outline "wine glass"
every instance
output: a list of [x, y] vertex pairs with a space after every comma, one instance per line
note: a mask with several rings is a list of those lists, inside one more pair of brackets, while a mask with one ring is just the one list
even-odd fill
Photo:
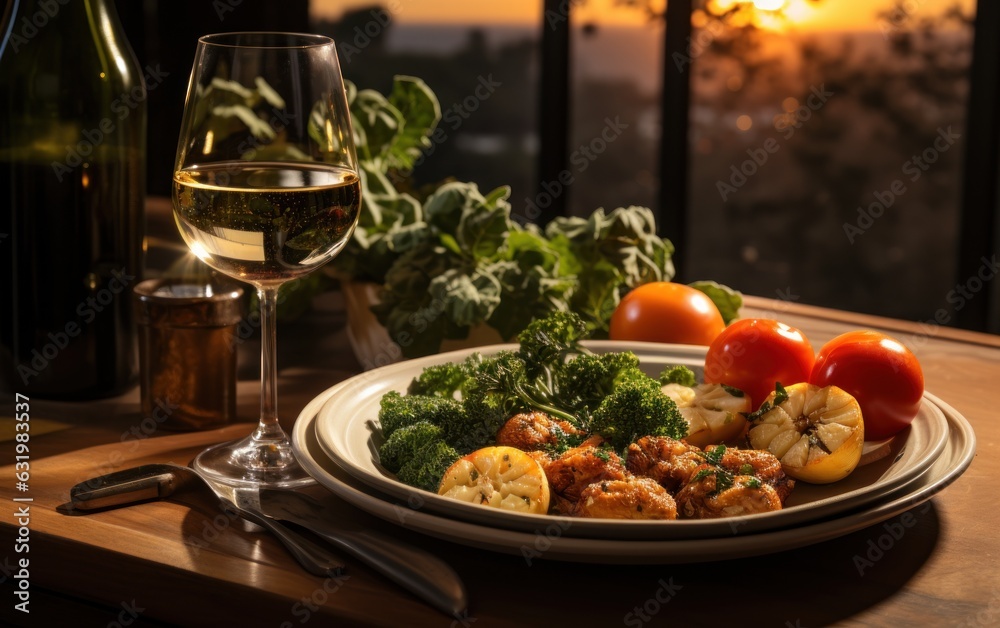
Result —
[[261, 367], [261, 407], [258, 427], [248, 438], [211, 447], [197, 456], [192, 466], [205, 475], [231, 485], [290, 487], [312, 482], [297, 462], [277, 416], [275, 309], [279, 285], [312, 272], [337, 255], [351, 237], [360, 213], [361, 189], [348, 105], [334, 41], [324, 36], [291, 33], [247, 32], [208, 35], [199, 40], [187, 94], [174, 171], [173, 196], [174, 216], [180, 232], [192, 252], [216, 271], [255, 286], [259, 299], [262, 350]]

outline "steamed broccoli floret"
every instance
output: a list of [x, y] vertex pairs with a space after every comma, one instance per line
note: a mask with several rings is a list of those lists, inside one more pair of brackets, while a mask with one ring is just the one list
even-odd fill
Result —
[[418, 451], [434, 442], [443, 440], [443, 429], [426, 421], [421, 421], [401, 428], [395, 431], [379, 449], [379, 463], [391, 472], [398, 472], [405, 462], [415, 455]]
[[448, 468], [460, 457], [457, 451], [442, 441], [436, 441], [420, 449], [402, 466], [397, 475], [398, 479], [405, 484], [436, 493], [442, 479]]
[[550, 372], [543, 370], [535, 377], [529, 375], [528, 366], [519, 352], [502, 351], [483, 360], [465, 391], [465, 405], [468, 415], [474, 418], [486, 417], [499, 428], [507, 418], [519, 412], [534, 410], [545, 412], [557, 418], [578, 424], [578, 419], [567, 406], [568, 394], [559, 393], [559, 379], [551, 376]]
[[451, 442], [461, 452], [467, 453], [493, 443], [497, 433], [509, 417], [520, 412], [529, 410], [530, 406], [514, 392], [513, 387], [515, 382], [524, 376], [523, 363], [514, 351], [503, 351], [489, 358], [481, 358], [477, 353], [478, 363], [475, 375], [469, 382], [463, 393], [463, 405], [469, 425], [465, 433]]
[[443, 414], [439, 417], [436, 424], [441, 427], [444, 440], [461, 453], [465, 454], [493, 443], [504, 419], [499, 413], [483, 413], [473, 412], [474, 408], [462, 401], [459, 405], [462, 412]]
[[518, 336], [520, 347], [518, 353], [527, 366], [528, 376], [534, 378], [545, 369], [555, 372], [561, 369], [567, 355], [585, 351], [580, 345], [580, 341], [588, 336], [586, 325], [578, 315], [568, 312], [554, 312], [545, 318], [536, 320], [529, 324]]
[[464, 411], [461, 404], [457, 400], [418, 395], [410, 395], [404, 396], [394, 391], [390, 391], [383, 396], [380, 402], [379, 420], [384, 438], [388, 440], [396, 430], [421, 421], [426, 421], [443, 428], [447, 432], [447, 426], [454, 424], [460, 424], [463, 420]]
[[460, 391], [469, 377], [469, 373], [463, 364], [446, 363], [425, 368], [421, 374], [411, 382], [408, 388], [408, 394], [413, 395], [435, 396], [447, 398], [453, 398], [456, 392]]
[[648, 379], [639, 366], [639, 359], [632, 352], [619, 352], [602, 354], [582, 354], [567, 363], [565, 370], [565, 383], [563, 387], [574, 399], [574, 406], [581, 411], [592, 411], [621, 383], [631, 380], [644, 380]]
[[605, 398], [594, 412], [590, 426], [591, 430], [607, 438], [620, 451], [624, 452], [629, 444], [645, 436], [667, 436], [677, 439], [683, 438], [687, 433], [687, 424], [670, 398], [662, 392], [659, 381], [647, 377], [645, 381], [637, 379], [624, 382]]
[[659, 376], [659, 380], [661, 384], [665, 385], [673, 383], [679, 384], [685, 386], [692, 387], [696, 385], [696, 380], [694, 372], [688, 367], [681, 365], [677, 365], [664, 370]]

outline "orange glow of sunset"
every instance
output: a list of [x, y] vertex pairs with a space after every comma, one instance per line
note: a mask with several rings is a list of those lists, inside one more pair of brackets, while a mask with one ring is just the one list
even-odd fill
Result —
[[378, 5], [386, 8], [393, 17], [401, 23], [418, 24], [523, 24], [538, 23], [542, 14], [542, 0], [506, 0], [500, 3], [488, 2], [465, 2], [454, 0], [310, 0], [310, 11], [313, 16], [328, 19], [338, 19], [344, 12]]
[[[542, 0], [505, 0], [501, 2], [464, 2], [456, 0], [311, 0], [310, 9], [315, 18], [336, 19], [346, 11], [378, 5], [386, 7], [401, 24], [519, 24], [541, 24], [543, 19], [560, 19], [564, 16], [544, 16]], [[777, 31], [837, 31], [880, 30], [880, 13], [891, 10], [894, 5], [893, 0], [874, 0], [859, 8], [858, 3], [838, 0], [709, 0], [715, 8], [724, 10], [738, 4], [752, 5], [753, 11], [748, 18], [762, 28]], [[601, 25], [642, 26], [650, 22], [644, 10], [622, 5], [614, 0], [589, 0], [585, 2], [566, 1], [572, 8], [572, 19], [575, 24], [595, 23]], [[903, 21], [937, 15], [954, 4], [957, 0], [922, 0], [904, 5], [912, 7], [911, 12], [902, 16]], [[967, 13], [974, 12], [976, 0], [958, 0], [957, 4]], [[663, 0], [652, 0], [653, 10], [663, 10]]]

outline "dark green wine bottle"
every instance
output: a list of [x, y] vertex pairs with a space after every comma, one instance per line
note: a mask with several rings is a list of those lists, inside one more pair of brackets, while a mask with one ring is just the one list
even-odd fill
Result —
[[0, 390], [56, 399], [81, 399], [113, 396], [135, 383], [137, 365], [131, 295], [143, 272], [146, 89], [138, 62], [126, 39], [112, 0], [9, 0], [0, 36], [0, 268]]

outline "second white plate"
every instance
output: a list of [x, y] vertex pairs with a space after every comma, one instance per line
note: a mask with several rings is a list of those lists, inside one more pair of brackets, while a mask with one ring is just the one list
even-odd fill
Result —
[[[781, 529], [824, 518], [869, 504], [921, 477], [941, 453], [948, 439], [949, 424], [932, 395], [927, 395], [912, 426], [894, 440], [890, 455], [856, 470], [848, 478], [832, 485], [798, 483], [783, 510], [734, 519], [658, 521], [633, 521], [586, 519], [546, 515], [533, 515], [492, 509], [453, 500], [405, 485], [378, 464], [378, 445], [383, 441], [377, 423], [380, 397], [392, 390], [404, 392], [412, 379], [428, 366], [463, 360], [475, 350], [486, 355], [515, 345], [497, 345], [477, 349], [452, 352], [385, 366], [348, 379], [324, 393], [326, 400], [315, 421], [317, 442], [327, 456], [351, 476], [363, 484], [401, 500], [420, 503], [427, 510], [453, 518], [496, 528], [528, 532], [556, 524], [565, 536], [612, 539], [690, 539], [732, 536], [734, 526], [747, 533]], [[683, 364], [700, 373], [704, 361], [705, 347], [626, 342], [590, 341], [586, 344], [596, 352], [633, 351], [648, 374], [656, 375], [667, 366]]]
[[722, 560], [773, 553], [829, 540], [884, 521], [924, 502], [952, 483], [968, 468], [975, 455], [975, 436], [967, 421], [953, 409], [936, 399], [948, 422], [948, 438], [944, 449], [925, 474], [903, 488], [882, 497], [876, 505], [784, 530], [751, 534], [734, 519], [728, 535], [719, 538], [658, 540], [616, 540], [572, 537], [560, 523], [548, 517], [547, 524], [530, 531], [514, 531], [452, 519], [426, 511], [421, 500], [399, 502], [361, 483], [341, 469], [325, 454], [316, 437], [316, 415], [335, 390], [330, 389], [313, 400], [301, 413], [292, 432], [293, 447], [301, 465], [320, 483], [343, 500], [388, 522], [441, 539], [477, 548], [522, 556], [529, 564], [538, 559], [613, 564], [670, 564]]

